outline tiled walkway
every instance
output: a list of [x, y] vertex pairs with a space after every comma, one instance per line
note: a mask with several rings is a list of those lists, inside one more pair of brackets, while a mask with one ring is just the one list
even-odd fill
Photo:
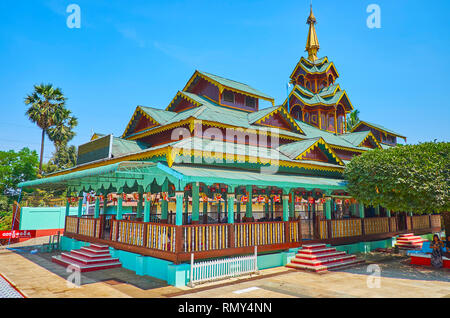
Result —
[[0, 298], [23, 298], [23, 296], [13, 287], [11, 285], [5, 278], [0, 275]]

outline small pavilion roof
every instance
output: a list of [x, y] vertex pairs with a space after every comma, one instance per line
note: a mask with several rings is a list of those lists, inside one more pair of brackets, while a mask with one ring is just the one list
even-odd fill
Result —
[[346, 188], [346, 182], [341, 179], [337, 179], [318, 177], [310, 177], [286, 174], [271, 174], [249, 171], [237, 171], [232, 169], [186, 166], [175, 166], [171, 168], [161, 163], [127, 161], [85, 170], [73, 172], [63, 175], [23, 182], [17, 185], [21, 188], [45, 188], [60, 189], [69, 188], [69, 192], [93, 191], [100, 192], [106, 190], [130, 188], [143, 187], [145, 192], [154, 181], [160, 186], [167, 180], [174, 184], [177, 190], [183, 189], [188, 183], [201, 182], [210, 185], [217, 183], [223, 183], [234, 186], [252, 185], [269, 187], [275, 185], [285, 188], [306, 188], [311, 189], [318, 188], [326, 190], [342, 190]]
[[367, 139], [371, 139], [374, 144], [379, 148], [381, 148], [381, 146], [378, 141], [372, 133], [371, 131], [360, 131], [362, 132], [357, 132], [347, 133], [340, 136], [355, 146], [361, 146], [362, 143]]
[[405, 139], [406, 139], [406, 137], [398, 133], [384, 127], [378, 124], [374, 124], [366, 121], [361, 121], [351, 129], [352, 132], [356, 130], [360, 125], [364, 124], [369, 127], [373, 128], [392, 135], [398, 137]]
[[197, 70], [195, 72], [182, 91], [187, 91], [189, 87], [195, 78], [199, 76], [211, 83], [220, 87], [227, 88], [241, 93], [247, 95], [254, 97], [263, 99], [274, 103], [274, 98], [246, 84], [232, 80], [217, 75]]

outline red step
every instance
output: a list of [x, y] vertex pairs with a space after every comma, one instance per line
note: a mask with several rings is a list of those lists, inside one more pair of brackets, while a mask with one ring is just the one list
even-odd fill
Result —
[[363, 263], [366, 261], [356, 259], [356, 256], [352, 255], [347, 255], [347, 253], [338, 251], [334, 248], [329, 247], [327, 248], [325, 244], [316, 244], [304, 246], [299, 250], [294, 259], [286, 266], [291, 268], [311, 270], [317, 272], [325, 271], [331, 269], [347, 267]]
[[109, 251], [109, 247], [105, 245], [92, 244], [89, 246], [85, 246], [78, 250], [73, 250], [69, 253], [62, 253], [61, 255], [52, 257], [52, 261], [63, 266], [72, 266], [77, 269], [81, 272], [86, 272], [119, 267], [121, 267], [121, 263], [120, 263], [118, 258], [112, 258]]
[[81, 272], [87, 272], [99, 270], [108, 269], [119, 267], [121, 267], [121, 263], [119, 262], [112, 262], [104, 264], [88, 265], [70, 260], [64, 259], [60, 256], [54, 256], [52, 259], [53, 262], [66, 267], [71, 266], [75, 268]]
[[411, 233], [407, 234], [401, 235], [400, 234], [395, 245], [396, 246], [400, 249], [406, 249], [404, 250], [415, 249], [421, 249], [423, 244], [426, 240], [425, 240], [419, 236], [416, 236]]
[[108, 253], [95, 254], [87, 251], [79, 250], [73, 250], [69, 253], [76, 255], [85, 257], [96, 258], [102, 258], [110, 256], [110, 255], [109, 251]]
[[72, 260], [76, 262], [82, 263], [86, 265], [102, 264], [106, 263], [115, 262], [119, 262], [118, 258], [113, 258], [109, 255], [108, 257], [100, 258], [92, 258], [76, 255], [64, 253], [62, 253], [61, 256], [62, 259]]

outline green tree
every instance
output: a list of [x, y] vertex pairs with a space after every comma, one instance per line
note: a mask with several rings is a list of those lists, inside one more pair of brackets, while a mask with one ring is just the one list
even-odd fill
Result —
[[66, 100], [60, 88], [55, 88], [50, 84], [34, 85], [34, 91], [30, 95], [26, 96], [24, 101], [29, 107], [26, 112], [27, 117], [42, 130], [40, 155], [39, 164], [39, 174], [42, 174], [42, 168], [44, 148], [44, 142], [46, 134], [53, 143], [54, 141], [56, 147], [71, 140], [74, 136], [73, 129], [77, 123], [77, 119], [71, 115], [71, 111], [67, 110], [65, 107]]
[[8, 151], [0, 151], [0, 193], [13, 195], [17, 188], [18, 183], [30, 180], [35, 179], [37, 175], [38, 159], [37, 153], [27, 148], [24, 148], [18, 152], [12, 150]]
[[[428, 142], [414, 145], [399, 146], [384, 150], [378, 149], [366, 152], [359, 156], [353, 158], [344, 171], [344, 175], [348, 182], [348, 191], [357, 200], [368, 205], [380, 205], [394, 211], [404, 211], [419, 214], [438, 212], [444, 213], [444, 221], [448, 219], [448, 213], [450, 206], [450, 163], [449, 159], [450, 143], [446, 142]], [[445, 221], [446, 233], [450, 233], [450, 223]]]
[[347, 130], [349, 131], [354, 127], [360, 122], [359, 116], [360, 112], [359, 110], [355, 109], [354, 111], [350, 113], [350, 114], [347, 118]]
[[75, 166], [77, 159], [77, 148], [73, 145], [68, 147], [64, 144], [58, 147], [57, 147], [51, 158], [46, 165], [45, 169], [44, 169], [46, 173], [52, 173], [61, 170], [67, 169]]

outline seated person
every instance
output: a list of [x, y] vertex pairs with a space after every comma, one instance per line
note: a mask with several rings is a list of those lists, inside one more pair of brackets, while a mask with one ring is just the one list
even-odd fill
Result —
[[445, 252], [444, 256], [448, 258], [450, 258], [450, 234], [449, 236], [448, 234], [447, 239], [445, 242]]
[[432, 249], [431, 264], [433, 267], [437, 268], [441, 268], [443, 265], [443, 258], [442, 251], [444, 247], [444, 243], [442, 242], [437, 234], [435, 234], [431, 243], [430, 244], [430, 248]]

